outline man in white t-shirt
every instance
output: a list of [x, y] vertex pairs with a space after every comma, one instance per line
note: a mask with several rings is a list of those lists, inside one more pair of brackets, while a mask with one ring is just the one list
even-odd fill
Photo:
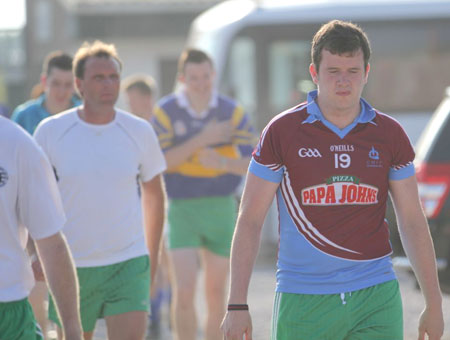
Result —
[[52, 294], [57, 304], [66, 339], [81, 339], [81, 328], [78, 304], [78, 284], [70, 252], [61, 231], [65, 221], [64, 213], [52, 170], [44, 153], [24, 130], [5, 118], [0, 117], [0, 287], [0, 339], [43, 339], [43, 335], [35, 319], [27, 298], [34, 284], [33, 274], [30, 261], [25, 249], [29, 232], [34, 240]]
[[[85, 43], [74, 56], [73, 67], [76, 87], [83, 101], [83, 105], [44, 120], [36, 129], [35, 138], [47, 154], [56, 176], [67, 218], [64, 231], [73, 255], [80, 284], [80, 310], [85, 339], [91, 339], [98, 318], [105, 318], [109, 339], [143, 339], [145, 335], [149, 302], [150, 266], [153, 279], [158, 261], [158, 254], [164, 217], [164, 194], [160, 174], [167, 168], [156, 135], [148, 122], [114, 107], [119, 93], [121, 63], [114, 46], [97, 41], [92, 44]], [[51, 300], [48, 317], [58, 323]]]

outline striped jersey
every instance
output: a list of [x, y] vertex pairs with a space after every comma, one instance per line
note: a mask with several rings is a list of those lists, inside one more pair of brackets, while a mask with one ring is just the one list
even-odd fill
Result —
[[252, 173], [269, 181], [280, 183], [277, 193], [280, 238], [277, 279], [277, 290], [283, 292], [313, 294], [330, 294], [351, 291], [368, 287], [395, 278], [390, 258], [391, 250], [388, 225], [385, 219], [389, 180], [404, 179], [414, 174], [414, 151], [406, 134], [397, 121], [377, 111], [361, 98], [361, 113], [352, 124], [343, 129], [339, 129], [325, 119], [315, 101], [317, 90], [308, 94], [308, 101], [278, 115], [265, 127], [249, 168]]
[[[185, 142], [200, 132], [211, 120], [222, 121], [230, 121], [233, 127], [232, 140], [227, 144], [220, 144], [212, 146], [220, 155], [232, 158], [250, 157], [257, 140], [252, 126], [242, 107], [229, 98], [215, 93], [212, 97], [208, 110], [199, 116], [193, 113], [186, 96], [183, 92], [163, 97], [155, 108], [152, 123], [158, 136], [161, 147], [164, 152]], [[167, 193], [170, 199], [183, 199], [203, 197], [222, 196], [233, 194], [241, 180], [241, 176], [228, 173], [221, 170], [204, 167], [200, 162], [198, 155], [201, 150], [197, 150], [194, 154], [176, 168], [168, 170], [164, 175]]]

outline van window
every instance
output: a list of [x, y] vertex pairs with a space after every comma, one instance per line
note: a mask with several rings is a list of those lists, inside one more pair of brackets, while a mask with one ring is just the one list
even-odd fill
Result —
[[306, 99], [305, 94], [316, 87], [312, 81], [308, 69], [310, 61], [310, 46], [309, 42], [303, 41], [274, 41], [269, 48], [269, 80], [270, 105], [276, 113], [298, 104]]
[[253, 40], [247, 37], [239, 37], [233, 41], [230, 50], [229, 61], [225, 70], [223, 80], [221, 87], [222, 92], [235, 99], [250, 112], [254, 112], [256, 108], [255, 103], [257, 102], [256, 85], [256, 66], [254, 62], [255, 58], [255, 45]]
[[[248, 111], [258, 129], [262, 129], [274, 115], [304, 100], [307, 92], [314, 88], [309, 73], [311, 39], [321, 24], [316, 22], [308, 23], [298, 23], [245, 26], [233, 36], [228, 46], [225, 71], [221, 74], [219, 88], [226, 93], [231, 93]], [[408, 112], [430, 112], [441, 99], [442, 92], [446, 87], [450, 78], [450, 69], [447, 64], [450, 59], [450, 21], [437, 19], [431, 20], [366, 21], [359, 23], [367, 33], [372, 44], [371, 71], [363, 96], [378, 109], [389, 114]]]

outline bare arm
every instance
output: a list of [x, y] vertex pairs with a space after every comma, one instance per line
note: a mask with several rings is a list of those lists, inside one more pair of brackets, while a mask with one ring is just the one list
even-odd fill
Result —
[[424, 339], [426, 333], [430, 339], [440, 339], [443, 333], [444, 327], [442, 305], [442, 299], [437, 276], [437, 271], [434, 248], [430, 234], [428, 225], [420, 204], [415, 176], [406, 179], [395, 181], [390, 181], [390, 189], [396, 213], [403, 246], [410, 261], [424, 296], [426, 306], [421, 316], [419, 328], [419, 339]]
[[34, 275], [35, 281], [45, 281], [45, 277], [38, 257], [34, 242], [30, 235], [29, 236], [26, 248], [31, 261], [33, 273]]
[[224, 163], [224, 171], [230, 173], [237, 175], [245, 175], [248, 169], [249, 164], [251, 159], [251, 157], [245, 157], [247, 158], [243, 158], [237, 159], [227, 158], [225, 162]]
[[216, 144], [227, 142], [231, 140], [232, 127], [229, 121], [218, 122], [216, 121], [211, 121], [196, 135], [185, 142], [168, 150], [165, 154], [168, 170], [174, 168], [182, 163], [190, 157], [191, 157], [194, 152], [201, 148]]
[[82, 339], [82, 331], [79, 310], [78, 281], [70, 251], [62, 233], [58, 233], [49, 237], [35, 241], [36, 248], [41, 261], [50, 290], [54, 298], [56, 307], [61, 320], [65, 339]]
[[165, 208], [165, 198], [161, 175], [158, 175], [149, 181], [142, 183], [142, 202], [143, 210], [146, 241], [150, 256], [151, 264], [151, 282], [154, 282], [159, 256], [159, 250], [164, 222]]
[[[252, 270], [259, 248], [262, 225], [268, 210], [273, 200], [274, 196], [279, 184], [266, 181], [250, 173], [247, 177], [235, 233], [233, 238], [231, 258], [231, 272], [230, 291], [228, 301], [229, 304], [247, 304], [248, 289]], [[242, 339], [245, 333], [247, 340], [252, 339], [251, 318], [249, 312], [243, 311], [228, 311], [221, 326], [224, 333], [225, 339]]]
[[236, 159], [220, 155], [218, 152], [211, 148], [204, 148], [199, 154], [199, 159], [202, 165], [208, 168], [212, 168], [216, 169], [221, 170], [227, 173], [231, 173], [237, 175], [246, 175], [251, 158], [251, 157], [240, 158]]

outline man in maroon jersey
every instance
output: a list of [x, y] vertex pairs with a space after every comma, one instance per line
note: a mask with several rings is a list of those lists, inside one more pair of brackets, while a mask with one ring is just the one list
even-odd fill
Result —
[[443, 333], [442, 299], [438, 283], [434, 251], [426, 220], [419, 202], [413, 163], [414, 152], [407, 136], [398, 122], [376, 110], [360, 96], [368, 79], [370, 46], [366, 35], [358, 26], [348, 22], [335, 20], [323, 25], [313, 38], [310, 74], [318, 89], [309, 93], [307, 101], [274, 117], [263, 131], [250, 165], [233, 242], [231, 262], [231, 284], [228, 309], [222, 327], [226, 339], [251, 339], [251, 318], [248, 311], [247, 294], [252, 267], [257, 253], [261, 229], [267, 211], [276, 193], [278, 202], [280, 226], [277, 280], [272, 329], [272, 340], [321, 339], [380, 339], [403, 340], [402, 308], [399, 288], [390, 257], [389, 231], [385, 218], [387, 195], [391, 194], [395, 206], [404, 247], [409, 257], [424, 295], [426, 304], [419, 323], [419, 339], [440, 339]]

